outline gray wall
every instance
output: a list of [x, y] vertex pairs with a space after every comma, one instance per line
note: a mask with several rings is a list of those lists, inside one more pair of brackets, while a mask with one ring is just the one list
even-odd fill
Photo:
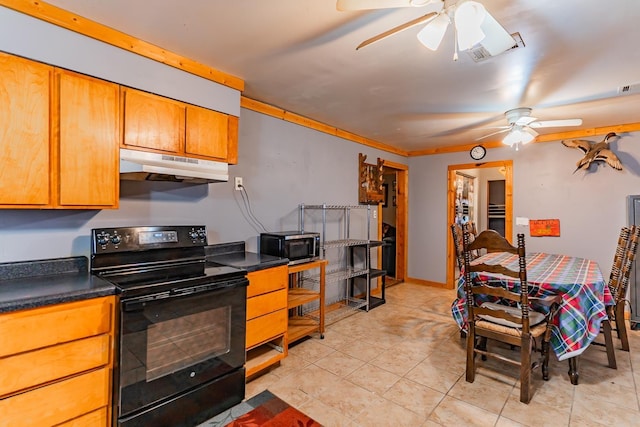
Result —
[[[372, 163], [378, 157], [406, 164], [406, 159], [248, 110], [240, 109], [240, 95], [237, 91], [7, 9], [0, 6], [0, 50], [81, 72], [232, 114], [240, 115], [238, 165], [230, 166], [230, 176], [243, 176], [252, 212], [269, 231], [289, 229], [298, 227], [298, 204], [323, 203], [357, 204], [358, 152], [366, 153]], [[203, 224], [207, 226], [209, 243], [246, 241], [250, 250], [257, 250], [257, 236], [262, 228], [249, 220], [250, 215], [239, 191], [234, 191], [232, 183], [189, 186], [183, 184], [122, 181], [120, 206], [119, 210], [88, 211], [62, 210], [0, 210], [0, 262], [73, 256], [90, 254], [89, 237], [91, 228], [139, 225]]]
[[[514, 166], [513, 187], [514, 233], [525, 233], [528, 251], [559, 253], [593, 259], [598, 262], [606, 278], [609, 274], [619, 230], [622, 226], [627, 225], [626, 196], [640, 192], [640, 132], [625, 134], [611, 145], [623, 164], [624, 171], [617, 171], [602, 164], [587, 173], [579, 171], [574, 174], [575, 164], [583, 156], [579, 150], [565, 147], [558, 141], [528, 145], [517, 151], [507, 148], [489, 150], [485, 161], [512, 159]], [[409, 211], [408, 276], [436, 282], [445, 283], [446, 275], [447, 201], [446, 186], [448, 165], [470, 163], [468, 152], [410, 158]], [[536, 219], [560, 218], [561, 237], [530, 237], [528, 227], [515, 225], [515, 216]], [[600, 141], [604, 135], [600, 135], [586, 140]]]
[[[467, 152], [406, 159], [251, 111], [240, 109], [239, 164], [230, 168], [230, 176], [243, 176], [253, 212], [268, 230], [283, 230], [297, 227], [299, 203], [357, 204], [358, 152], [366, 153], [371, 163], [378, 157], [409, 165], [409, 201], [408, 276], [438, 282], [445, 282], [447, 224], [446, 185], [447, 165], [469, 163]], [[581, 153], [554, 142], [530, 145], [517, 152], [506, 148], [490, 150], [485, 160], [514, 159], [514, 216], [533, 218], [560, 218], [561, 238], [528, 238], [528, 250], [564, 253], [596, 259], [607, 276], [613, 253], [618, 229], [626, 223], [625, 196], [640, 193], [640, 166], [636, 160], [640, 155], [640, 134], [634, 133], [613, 144], [625, 167], [623, 173], [601, 166], [596, 173], [571, 173]], [[246, 241], [250, 250], [255, 250], [260, 227], [251, 222], [240, 192], [234, 191], [231, 183], [192, 186], [170, 183], [122, 182], [120, 209], [99, 211], [45, 210], [0, 210], [0, 262], [90, 254], [89, 235], [91, 228], [152, 224], [204, 224], [209, 228], [209, 242]], [[122, 51], [0, 7], [0, 49], [96, 75], [233, 114], [239, 112], [238, 92]], [[515, 226], [515, 232], [528, 232], [528, 228]], [[110, 75], [101, 75], [110, 66]]]
[[[137, 225], [203, 224], [208, 228], [209, 243], [245, 241], [249, 250], [256, 250], [260, 226], [251, 222], [240, 192], [233, 190], [233, 182], [204, 185], [121, 181], [120, 209], [116, 210], [88, 211], [60, 210], [0, 210], [0, 262], [73, 256], [90, 254], [89, 237], [91, 228]], [[239, 164], [230, 166], [230, 176], [242, 176], [248, 194], [252, 212], [269, 231], [298, 228], [298, 204], [357, 204], [358, 152], [366, 153], [369, 159], [380, 157], [402, 163], [402, 158], [242, 108], [239, 133]]]
[[22, 56], [52, 65], [58, 66], [110, 81], [144, 90], [230, 114], [238, 116], [240, 109], [240, 98], [237, 90], [207, 80], [96, 40], [85, 37], [79, 34], [0, 6], [0, 50]]

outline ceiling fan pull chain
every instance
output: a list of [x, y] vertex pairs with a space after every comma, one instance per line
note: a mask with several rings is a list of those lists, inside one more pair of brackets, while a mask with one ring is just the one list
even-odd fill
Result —
[[457, 30], [454, 22], [453, 28], [454, 30], [454, 51], [453, 60], [456, 61], [458, 60], [458, 39]]

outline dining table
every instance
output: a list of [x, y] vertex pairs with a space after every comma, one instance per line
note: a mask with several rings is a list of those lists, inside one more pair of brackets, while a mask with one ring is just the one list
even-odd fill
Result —
[[[553, 295], [560, 295], [562, 300], [552, 322], [551, 346], [559, 361], [569, 360], [569, 376], [572, 384], [578, 384], [577, 359], [599, 334], [602, 320], [607, 318], [606, 306], [616, 304], [596, 261], [588, 259], [564, 255], [544, 253], [527, 253], [526, 259], [528, 294], [533, 297], [543, 297]], [[457, 284], [457, 297], [451, 305], [452, 316], [462, 330], [466, 331], [467, 316], [466, 297], [464, 290], [465, 276], [462, 271]], [[473, 260], [473, 264], [480, 263], [502, 265], [513, 270], [518, 270], [518, 255], [505, 252], [491, 252]], [[495, 273], [482, 272], [472, 275], [473, 281], [477, 278], [494, 286], [501, 286], [518, 293], [520, 286], [519, 279]], [[547, 308], [531, 306], [535, 310], [543, 311]]]

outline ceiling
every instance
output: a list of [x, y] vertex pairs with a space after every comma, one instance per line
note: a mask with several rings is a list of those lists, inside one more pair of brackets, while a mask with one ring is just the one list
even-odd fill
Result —
[[[617, 93], [620, 86], [640, 84], [640, 0], [479, 0], [509, 33], [519, 32], [525, 45], [478, 63], [463, 51], [453, 62], [454, 37], [450, 27], [436, 53], [424, 47], [416, 38], [420, 25], [356, 51], [356, 46], [366, 39], [438, 8], [434, 6], [343, 12], [336, 10], [336, 0], [135, 0], [50, 0], [46, 2], [245, 80], [245, 96], [391, 146], [409, 153], [475, 143], [475, 139], [494, 131], [486, 127], [507, 125], [503, 112], [516, 107], [533, 107], [532, 116], [544, 120], [583, 118], [582, 127], [536, 129], [541, 134], [640, 122], [640, 86], [627, 94]], [[501, 135], [481, 140], [488, 143], [499, 139]]]

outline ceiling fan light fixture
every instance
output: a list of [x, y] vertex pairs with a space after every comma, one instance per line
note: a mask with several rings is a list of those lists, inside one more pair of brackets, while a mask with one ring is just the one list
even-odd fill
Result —
[[455, 26], [457, 34], [458, 50], [468, 50], [485, 39], [485, 33], [481, 27], [487, 15], [486, 11], [483, 5], [474, 1], [466, 1], [456, 6], [454, 17]]
[[511, 131], [507, 133], [502, 142], [510, 147], [515, 145], [517, 146], [520, 144], [524, 145], [534, 140], [537, 134], [537, 133], [530, 131], [526, 128], [523, 129], [521, 126], [515, 126]]
[[418, 40], [426, 47], [434, 51], [437, 50], [445, 34], [450, 22], [449, 16], [445, 13], [440, 13], [427, 25], [417, 34]]

